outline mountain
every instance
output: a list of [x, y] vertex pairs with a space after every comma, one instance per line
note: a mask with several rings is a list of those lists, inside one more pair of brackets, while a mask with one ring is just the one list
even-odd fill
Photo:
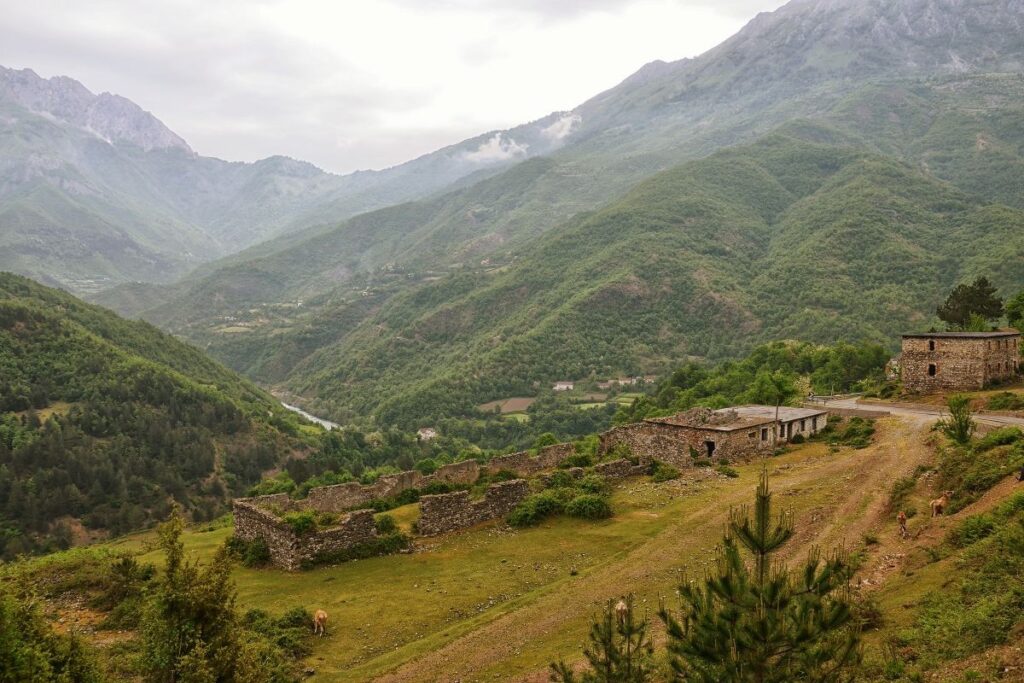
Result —
[[66, 77], [41, 78], [30, 70], [0, 69], [0, 252], [0, 267], [80, 292], [95, 292], [123, 282], [169, 283], [206, 261], [227, 255], [273, 236], [429, 194], [471, 175], [481, 177], [533, 155], [554, 150], [570, 128], [558, 113], [508, 132], [493, 131], [385, 171], [360, 172], [344, 176], [329, 174], [310, 164], [280, 156], [249, 163], [235, 163], [197, 155], [186, 142], [152, 115], [123, 97], [106, 93], [95, 95], [77, 81]]
[[196, 519], [210, 519], [222, 512], [230, 495], [238, 495], [287, 455], [305, 447], [296, 437], [295, 418], [264, 392], [195, 349], [144, 323], [127, 321], [106, 310], [15, 275], [0, 273], [0, 556], [5, 557], [140, 528], [165, 517], [173, 503], [179, 505]]
[[[925, 321], [942, 289], [966, 276], [991, 269], [1004, 289], [1022, 286], [1014, 261], [1024, 181], [1024, 83], [1021, 73], [1021, 1], [792, 2], [775, 13], [760, 15], [731, 40], [696, 59], [647, 66], [621, 84], [561, 117], [573, 123], [561, 149], [431, 198], [394, 206], [272, 240], [198, 271], [190, 281], [162, 291], [120, 288], [105, 299], [198, 343], [239, 371], [304, 394], [338, 417], [374, 412], [383, 419], [433, 418], [442, 410], [470, 411], [474, 402], [534, 390], [533, 382], [654, 367], [679, 353], [727, 357], [775, 334], [824, 341], [861, 336], [888, 342], [901, 326]], [[846, 169], [848, 181], [827, 192], [819, 168]], [[721, 164], [758, 169], [768, 186], [723, 172]], [[892, 197], [886, 181], [921, 188], [922, 196]], [[928, 239], [903, 232], [907, 215], [919, 216]], [[777, 146], [796, 159], [793, 167], [763, 158]], [[866, 223], [850, 226], [835, 208], [843, 204]], [[880, 222], [871, 206], [884, 199], [894, 217]], [[955, 220], [928, 197], [957, 206]], [[835, 250], [824, 235], [841, 234], [843, 249]], [[664, 283], [649, 280], [654, 267], [666, 269]], [[848, 295], [867, 286], [866, 305]], [[798, 218], [805, 206], [824, 222]], [[690, 215], [685, 196], [704, 208]], [[868, 260], [847, 243], [875, 256]], [[898, 265], [905, 256], [916, 268]]]

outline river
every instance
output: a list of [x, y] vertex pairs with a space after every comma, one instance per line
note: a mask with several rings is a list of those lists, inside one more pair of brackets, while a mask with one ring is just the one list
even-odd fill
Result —
[[295, 406], [282, 402], [281, 405], [287, 409], [300, 415], [312, 422], [321, 426], [329, 430], [340, 428], [339, 424], [330, 421], [313, 415]]

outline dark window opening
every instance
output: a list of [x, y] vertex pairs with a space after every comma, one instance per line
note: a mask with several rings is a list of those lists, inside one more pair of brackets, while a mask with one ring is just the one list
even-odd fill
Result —
[[931, 377], [935, 377], [937, 374], [937, 366], [934, 364], [929, 364], [928, 369], [928, 375]]
[[761, 440], [763, 441], [767, 441], [768, 439], [768, 429], [766, 428], [762, 428], [761, 433]]
[[708, 458], [713, 457], [716, 447], [715, 441], [705, 441], [705, 446], [707, 453]]
[[800, 432], [805, 431], [806, 427], [806, 420], [801, 420], [800, 425]]
[[929, 351], [934, 351], [936, 347], [936, 344], [934, 340], [930, 340], [929, 343]]
[[812, 421], [812, 431], [817, 431], [818, 422], [818, 418], [813, 416]]

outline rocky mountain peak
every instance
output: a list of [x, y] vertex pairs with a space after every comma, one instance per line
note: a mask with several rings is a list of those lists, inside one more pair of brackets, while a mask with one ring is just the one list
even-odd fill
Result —
[[71, 78], [60, 76], [44, 79], [30, 69], [17, 70], [0, 67], [0, 99], [8, 100], [34, 113], [48, 117], [91, 133], [111, 143], [129, 143], [148, 151], [158, 149], [179, 149], [189, 154], [194, 154], [189, 145], [154, 116], [126, 98], [108, 93], [94, 94], [79, 82]]

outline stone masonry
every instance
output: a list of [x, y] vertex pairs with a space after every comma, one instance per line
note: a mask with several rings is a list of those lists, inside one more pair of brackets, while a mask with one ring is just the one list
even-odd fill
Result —
[[461, 491], [445, 494], [423, 496], [420, 500], [420, 517], [418, 523], [419, 534], [426, 536], [435, 535], [446, 532], [471, 527], [486, 521], [503, 517], [512, 511], [531, 492], [527, 480], [517, 479], [491, 485], [487, 490], [482, 500], [471, 501], [469, 492]]
[[1015, 378], [1019, 371], [1020, 349], [1020, 332], [1011, 329], [997, 332], [974, 333], [968, 332], [929, 333], [903, 335], [899, 366], [904, 389], [909, 392], [923, 394], [944, 391], [958, 391], [977, 390]]
[[[242, 540], [249, 542], [262, 539], [268, 547], [272, 563], [285, 570], [294, 571], [324, 555], [343, 550], [375, 540], [378, 536], [372, 510], [362, 510], [349, 513], [331, 528], [299, 535], [281, 518], [262, 506], [274, 504], [276, 496], [267, 496], [260, 499], [236, 499], [233, 504], [234, 534]], [[276, 494], [286, 499], [286, 494]]]

